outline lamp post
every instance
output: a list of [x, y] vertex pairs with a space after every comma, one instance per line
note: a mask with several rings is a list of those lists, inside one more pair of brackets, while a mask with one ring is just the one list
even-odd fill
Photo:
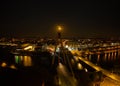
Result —
[[[55, 51], [56, 53], [57, 45], [61, 44], [60, 45], [62, 46], [61, 34], [61, 30], [62, 30], [61, 26], [57, 26], [57, 41], [56, 39], [57, 43], [55, 46]], [[54, 64], [55, 57], [53, 57], [52, 64]], [[58, 63], [60, 63], [60, 57], [58, 57]]]
[[[75, 78], [74, 75], [71, 64], [69, 60], [69, 56], [68, 58], [66, 51], [65, 53], [64, 49], [61, 36], [61, 30], [62, 30], [61, 26], [58, 26], [58, 41], [61, 47], [61, 51], [63, 54], [63, 60], [66, 65], [68, 61], [68, 64], [72, 73], [73, 77], [74, 78]], [[58, 63], [60, 63], [60, 57], [58, 57]]]
[[61, 39], [61, 30], [62, 30], [61, 26], [58, 26], [58, 39]]
[[[58, 45], [60, 45], [62, 49], [62, 44], [61, 34], [61, 30], [62, 30], [61, 26], [58, 26], [57, 28], [58, 32], [57, 30], [58, 40]], [[58, 57], [58, 63], [60, 63], [60, 57]], [[61, 48], [60, 51], [62, 50]]]

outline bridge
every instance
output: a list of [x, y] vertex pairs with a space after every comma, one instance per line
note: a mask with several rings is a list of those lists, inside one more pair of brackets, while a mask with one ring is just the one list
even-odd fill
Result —
[[[116, 55], [118, 52], [118, 56], [120, 56], [120, 45], [116, 45], [118, 46], [111, 46], [96, 48], [91, 48], [94, 49], [90, 51], [90, 50], [86, 48], [86, 50], [81, 51], [75, 49], [77, 48], [69, 49], [74, 56], [75, 54], [75, 57], [76, 59], [81, 61], [89, 66], [97, 71], [101, 71], [103, 74], [104, 75], [108, 77], [115, 82], [112, 83], [116, 82], [118, 84], [114, 86], [120, 86], [120, 76], [112, 73], [109, 71], [104, 69], [97, 65], [92, 63], [89, 58], [89, 56], [88, 57], [86, 56], [86, 57], [83, 58], [82, 55], [82, 53], [85, 55], [91, 55], [96, 54], [97, 56], [97, 60], [101, 59], [100, 58], [100, 54], [104, 54], [104, 58], [105, 60], [108, 56], [109, 60], [111, 58], [116, 59]], [[85, 58], [87, 57], [87, 59]]]
[[96, 65], [89, 61], [84, 58], [77, 56], [75, 57], [77, 58], [85, 63], [96, 70], [96, 71], [100, 71], [105, 75], [108, 77], [109, 77], [114, 80], [119, 82], [120, 84], [120, 76], [116, 75], [117, 74], [112, 74], [112, 73]]

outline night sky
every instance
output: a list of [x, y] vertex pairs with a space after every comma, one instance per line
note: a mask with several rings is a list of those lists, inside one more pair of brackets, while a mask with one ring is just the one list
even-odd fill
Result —
[[23, 0], [4, 0], [0, 2], [0, 37], [4, 37], [2, 36], [9, 37], [55, 37], [56, 35], [56, 26], [60, 24], [63, 28], [63, 32], [62, 30], [63, 37], [111, 37], [120, 37], [120, 12], [118, 0], [93, 0], [78, 0], [77, 2], [73, 1], [57, 0], [53, 1], [49, 0], [50, 1], [40, 0], [27, 0], [29, 1]]

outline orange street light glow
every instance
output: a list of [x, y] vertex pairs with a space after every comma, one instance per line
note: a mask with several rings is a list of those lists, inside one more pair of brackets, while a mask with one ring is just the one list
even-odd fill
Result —
[[61, 31], [62, 30], [61, 26], [58, 26], [58, 31]]

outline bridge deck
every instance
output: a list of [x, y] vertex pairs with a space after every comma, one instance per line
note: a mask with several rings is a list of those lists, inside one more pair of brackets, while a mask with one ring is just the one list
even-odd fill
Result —
[[105, 75], [108, 77], [109, 77], [114, 80], [118, 82], [120, 85], [120, 76], [116, 75], [117, 74], [112, 74], [112, 73], [98, 66], [87, 60], [81, 57], [77, 56], [75, 56], [85, 63], [93, 68], [98, 71], [100, 71]]

